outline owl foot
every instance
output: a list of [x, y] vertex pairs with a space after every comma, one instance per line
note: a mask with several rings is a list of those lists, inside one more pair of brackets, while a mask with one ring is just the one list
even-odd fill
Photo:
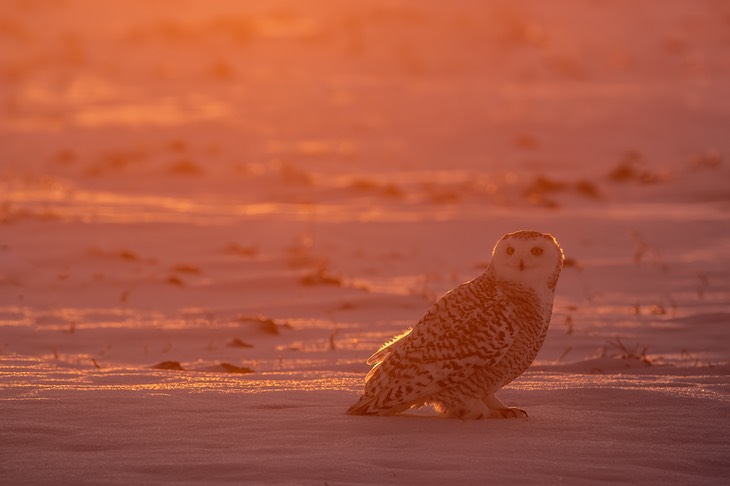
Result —
[[493, 418], [527, 418], [528, 416], [527, 412], [522, 409], [514, 407], [508, 407], [501, 402], [494, 394], [490, 394], [482, 399], [483, 403], [489, 408], [490, 412], [489, 416]]
[[439, 412], [450, 418], [457, 418], [463, 420], [478, 420], [485, 419], [490, 417], [490, 410], [479, 398], [449, 397], [444, 399], [430, 403], [435, 407], [435, 409]]

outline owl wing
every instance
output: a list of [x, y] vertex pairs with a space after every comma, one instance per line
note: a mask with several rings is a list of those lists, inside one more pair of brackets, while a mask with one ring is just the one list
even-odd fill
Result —
[[514, 306], [508, 299], [498, 299], [477, 308], [461, 317], [447, 307], [432, 310], [407, 334], [378, 351], [369, 361], [375, 365], [366, 378], [367, 383], [363, 397], [350, 409], [350, 413], [397, 413], [443, 389], [451, 387], [468, 378], [477, 370], [494, 366], [501, 361], [510, 349], [519, 330], [515, 322]]

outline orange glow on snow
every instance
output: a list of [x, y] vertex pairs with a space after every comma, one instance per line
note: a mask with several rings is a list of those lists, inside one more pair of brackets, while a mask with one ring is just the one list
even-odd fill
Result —
[[[728, 113], [726, 45], [719, 41], [727, 27], [722, 9], [715, 4], [654, 11], [608, 2], [507, 2], [277, 1], [250, 2], [49, 0], [0, 2], [0, 324], [19, 348], [67, 371], [43, 370], [46, 379], [67, 372], [76, 377], [47, 386], [111, 389], [247, 389], [355, 390], [351, 376], [371, 351], [395, 332], [412, 325], [439, 294], [485, 269], [494, 236], [528, 226], [554, 233], [572, 254], [560, 318], [592, 338], [673, 328], [660, 319], [682, 318], [700, 306], [711, 316], [723, 311], [728, 298], [724, 275], [713, 273], [728, 257], [727, 226], [727, 138], [716, 121]], [[104, 369], [126, 374], [164, 359], [199, 368], [225, 359], [257, 368], [257, 376], [219, 376], [205, 371], [171, 376], [155, 369], [153, 384], [105, 383]], [[268, 314], [293, 324], [276, 337], [241, 326], [235, 316]], [[637, 262], [632, 230], [669, 246]], [[636, 287], [636, 292], [598, 274], [614, 272]]]

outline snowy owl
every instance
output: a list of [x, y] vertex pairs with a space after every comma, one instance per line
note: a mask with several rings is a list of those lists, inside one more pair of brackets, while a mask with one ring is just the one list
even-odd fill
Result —
[[413, 328], [383, 345], [367, 362], [374, 367], [367, 373], [364, 394], [346, 412], [352, 415], [392, 415], [414, 407], [430, 405], [446, 416], [467, 419], [527, 417], [523, 409], [507, 407], [495, 396], [496, 392], [526, 371], [543, 344], [551, 317], [554, 293], [564, 260], [562, 249], [553, 236], [535, 231], [517, 231], [503, 236], [494, 247], [490, 264], [482, 274], [446, 293], [433, 305]]

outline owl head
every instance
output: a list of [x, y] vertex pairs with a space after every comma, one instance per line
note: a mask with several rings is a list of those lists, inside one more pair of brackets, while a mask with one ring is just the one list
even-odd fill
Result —
[[550, 290], [554, 291], [562, 268], [564, 257], [563, 252], [557, 241], [552, 235], [535, 231], [528, 231], [522, 230], [504, 235], [495, 245], [490, 266], [490, 270], [496, 277], [507, 280], [520, 282], [534, 288], [547, 286]]

